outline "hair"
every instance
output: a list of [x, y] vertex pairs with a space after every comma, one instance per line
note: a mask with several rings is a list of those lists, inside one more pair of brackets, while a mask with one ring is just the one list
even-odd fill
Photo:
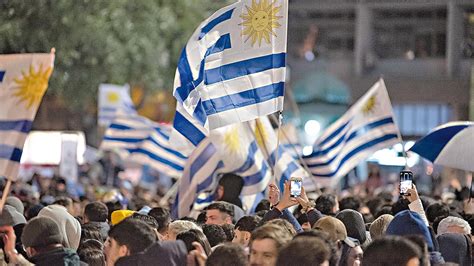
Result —
[[355, 197], [350, 196], [344, 198], [339, 201], [339, 206], [340, 210], [349, 209], [356, 210], [354, 211], [359, 211], [361, 204], [360, 200]]
[[296, 235], [296, 231], [292, 224], [286, 220], [279, 218], [275, 219], [274, 219], [267, 222], [266, 224], [274, 224], [278, 226], [283, 229], [287, 230], [291, 235], [292, 236]]
[[341, 256], [340, 251], [337, 244], [333, 241], [331, 239], [329, 234], [323, 231], [314, 229], [310, 229], [312, 230], [302, 232], [297, 234], [294, 238], [295, 239], [302, 237], [314, 237], [320, 239], [324, 242], [327, 247], [329, 247], [330, 253], [329, 262], [329, 266], [335, 266], [339, 265], [338, 263]]
[[108, 214], [108, 210], [107, 206], [103, 203], [98, 201], [95, 201], [87, 204], [84, 209], [84, 215], [89, 221], [94, 222], [107, 222]]
[[223, 174], [218, 183], [218, 184], [224, 188], [224, 191], [223, 196], [220, 200], [231, 203], [237, 206], [242, 207], [242, 203], [239, 197], [240, 194], [244, 185], [244, 181], [242, 177], [234, 174], [232, 173], [225, 173], [227, 174]]
[[336, 196], [335, 196], [331, 194], [323, 194], [316, 199], [316, 209], [320, 211], [322, 213], [326, 215], [334, 215], [333, 210], [333, 209], [336, 205]]
[[90, 266], [105, 266], [106, 264], [104, 252], [102, 250], [91, 248], [87, 248], [83, 249], [79, 249], [78, 253], [80, 260]]
[[256, 216], [243, 216], [243, 217], [239, 219], [235, 225], [234, 229], [236, 230], [250, 232], [250, 233], [256, 229], [261, 220], [261, 218]]
[[392, 206], [390, 205], [383, 205], [385, 206], [381, 206], [378, 210], [374, 217], [376, 219], [383, 215], [387, 214], [392, 215]]
[[230, 224], [224, 224], [220, 227], [224, 230], [226, 237], [226, 242], [231, 242], [233, 240], [234, 236], [234, 225]]
[[394, 216], [400, 212], [404, 210], [408, 210], [409, 208], [408, 206], [410, 202], [409, 201], [408, 199], [402, 198], [398, 198], [400, 199], [396, 202], [392, 204], [392, 215]]
[[73, 200], [71, 198], [63, 196], [59, 196], [61, 197], [57, 197], [53, 204], [55, 204], [63, 206], [67, 208], [73, 205]]
[[209, 241], [209, 242], [212, 248], [213, 247], [221, 243], [225, 242], [227, 238], [223, 228], [221, 226], [213, 224], [204, 224], [202, 228], [204, 233]]
[[441, 220], [437, 228], [437, 234], [439, 235], [444, 234], [450, 232], [448, 231], [450, 226], [457, 226], [463, 228], [463, 233], [466, 234], [470, 235], [471, 233], [471, 228], [468, 222], [460, 218], [451, 216], [449, 216]]
[[217, 210], [221, 212], [225, 213], [231, 216], [232, 218], [234, 215], [234, 210], [232, 205], [230, 204], [225, 202], [219, 201], [220, 202], [216, 202], [212, 203], [206, 207], [206, 210]]
[[325, 244], [323, 240], [313, 237], [304, 236], [293, 240], [280, 250], [277, 261], [276, 265], [281, 266], [290, 266], [295, 265], [295, 261], [299, 265], [303, 266], [320, 265], [326, 261], [328, 261], [330, 257], [330, 250]]
[[204, 250], [207, 256], [211, 253], [211, 247], [207, 238], [202, 231], [194, 229], [192, 229], [181, 233], [177, 235], [176, 239], [178, 240], [182, 240], [185, 244], [188, 252], [195, 249], [193, 245], [191, 244], [194, 242], [199, 242], [204, 249]]
[[252, 245], [253, 241], [257, 240], [270, 239], [274, 241], [278, 250], [280, 249], [287, 243], [292, 240], [292, 235], [286, 230], [275, 224], [266, 224], [262, 226], [253, 231], [251, 237], [250, 242], [250, 246]]
[[246, 266], [248, 263], [248, 258], [244, 250], [240, 245], [232, 243], [225, 243], [225, 244], [218, 246], [211, 254], [208, 258], [206, 262], [206, 266]]
[[98, 225], [87, 223], [89, 224], [83, 224], [81, 227], [81, 232], [80, 245], [82, 245], [82, 243], [88, 240], [99, 240], [102, 244], [105, 240], [102, 235], [100, 231], [101, 229]]
[[131, 218], [126, 218], [126, 219], [112, 227], [109, 232], [109, 237], [114, 239], [120, 245], [126, 245], [131, 255], [142, 251], [153, 244], [157, 240], [157, 236], [150, 226], [149, 226], [143, 221]]
[[144, 222], [154, 229], [157, 229], [158, 227], [158, 223], [152, 216], [138, 213], [139, 212], [136, 212], [132, 214], [131, 218], [143, 221]]
[[382, 238], [376, 239], [368, 245], [364, 253], [364, 257], [362, 261], [362, 266], [366, 266], [391, 265], [406, 265], [409, 260], [413, 258], [421, 259], [421, 252], [419, 248], [412, 242], [404, 238], [397, 236], [387, 236]]
[[437, 202], [432, 204], [427, 207], [426, 214], [428, 221], [432, 224], [435, 222], [436, 218], [441, 217], [443, 217], [444, 218], [449, 216], [449, 212], [450, 212], [449, 208], [450, 207], [445, 204]]
[[409, 240], [417, 246], [421, 252], [422, 256], [420, 258], [420, 266], [429, 266], [430, 264], [430, 257], [428, 249], [428, 246], [425, 239], [422, 236], [418, 235], [408, 235], [404, 237]]
[[260, 211], [263, 210], [268, 210], [266, 211], [270, 210], [271, 206], [271, 204], [269, 200], [267, 199], [262, 199], [257, 205], [255, 208], [255, 213]]
[[372, 222], [369, 228], [370, 235], [372, 239], [376, 239], [376, 238], [384, 236], [389, 224], [393, 219], [393, 216], [389, 214], [384, 214]]
[[172, 222], [169, 225], [169, 231], [170, 231], [176, 235], [189, 230], [194, 229], [201, 231], [203, 230], [194, 223], [190, 221], [181, 220], [177, 220]]
[[158, 230], [161, 234], [162, 233], [166, 232], [171, 221], [170, 215], [170, 211], [168, 209], [161, 207], [155, 207], [157, 208], [153, 208], [149, 211], [148, 215], [154, 217], [158, 224]]

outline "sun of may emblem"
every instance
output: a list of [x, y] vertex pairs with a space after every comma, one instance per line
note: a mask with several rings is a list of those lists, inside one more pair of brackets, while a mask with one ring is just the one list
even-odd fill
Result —
[[17, 91], [13, 95], [18, 98], [20, 103], [25, 103], [28, 110], [33, 106], [38, 106], [48, 86], [48, 81], [53, 69], [49, 67], [43, 70], [42, 64], [36, 73], [32, 65], [31, 64], [29, 70], [28, 74], [22, 71], [22, 78], [15, 78], [14, 81], [16, 84]]
[[279, 28], [282, 25], [277, 21], [283, 16], [277, 16], [282, 6], [276, 6], [277, 1], [261, 0], [258, 3], [257, 0], [252, 0], [252, 6], [245, 6], [248, 13], [243, 13], [240, 17], [244, 20], [240, 25], [244, 26], [242, 33], [243, 36], [248, 36], [245, 40], [246, 43], [250, 38], [252, 47], [258, 42], [258, 45], [261, 46], [263, 38], [267, 44], [270, 44], [271, 35], [277, 36], [273, 29]]
[[362, 110], [365, 115], [367, 115], [373, 112], [375, 108], [377, 103], [376, 98], [376, 96], [374, 95], [369, 98], [363, 107]]

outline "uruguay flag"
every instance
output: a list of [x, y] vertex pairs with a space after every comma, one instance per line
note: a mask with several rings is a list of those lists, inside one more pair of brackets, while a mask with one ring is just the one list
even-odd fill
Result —
[[190, 154], [193, 149], [208, 135], [210, 130], [235, 123], [248, 121], [281, 110], [283, 106], [284, 87], [286, 67], [286, 50], [287, 28], [288, 0], [241, 0], [216, 12], [199, 26], [189, 40], [180, 57], [175, 77], [174, 95], [177, 100], [177, 105], [171, 141], [176, 148], [186, 154]]
[[436, 128], [414, 144], [410, 150], [418, 154], [436, 164], [464, 170], [474, 172], [474, 122], [450, 122]]
[[394, 122], [392, 109], [389, 97], [383, 80], [381, 79], [363, 96], [339, 119], [328, 127], [316, 141], [314, 145], [312, 154], [303, 158], [305, 160], [314, 177], [318, 178], [318, 183], [323, 186], [331, 186], [337, 184], [341, 177], [345, 176], [348, 172], [376, 151], [391, 146], [401, 141], [398, 138], [399, 133], [398, 128]]
[[16, 180], [17, 176], [24, 143], [30, 130], [43, 96], [47, 90], [48, 82], [53, 70], [54, 60], [54, 53], [49, 54], [22, 54], [0, 55], [0, 174], [12, 180]]

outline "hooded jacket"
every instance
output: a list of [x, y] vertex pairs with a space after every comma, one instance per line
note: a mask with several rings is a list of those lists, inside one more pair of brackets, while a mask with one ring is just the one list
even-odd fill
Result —
[[39, 266], [64, 266], [81, 265], [80, 258], [74, 250], [63, 248], [57, 248], [50, 251], [43, 253], [37, 255], [30, 258], [29, 261]]
[[78, 220], [68, 213], [66, 208], [60, 205], [51, 205], [46, 207], [45, 207], [39, 212], [38, 217], [46, 217], [50, 218], [56, 222], [59, 227], [61, 234], [63, 237], [63, 241], [62, 243], [64, 247], [74, 249], [72, 250], [77, 250], [80, 242], [81, 232], [81, 226]]
[[437, 239], [439, 243], [440, 251], [445, 261], [459, 264], [461, 266], [470, 266], [472, 262], [471, 252], [472, 246], [471, 242], [467, 235], [458, 234], [452, 233], [447, 233], [438, 236]]
[[362, 244], [366, 243], [367, 238], [366, 234], [365, 225], [362, 215], [358, 212], [354, 210], [349, 209], [345, 209], [340, 212], [336, 215], [336, 218], [343, 222], [346, 228], [348, 236], [356, 239]]
[[118, 259], [115, 265], [118, 266], [139, 266], [158, 265], [177, 266], [186, 265], [187, 261], [187, 251], [186, 246], [183, 241], [179, 240], [177, 241], [173, 241], [157, 242], [144, 251], [130, 256], [123, 257]]

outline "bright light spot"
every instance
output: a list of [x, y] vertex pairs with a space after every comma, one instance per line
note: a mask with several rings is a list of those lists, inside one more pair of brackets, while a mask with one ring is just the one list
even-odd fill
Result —
[[396, 152], [403, 152], [403, 145], [400, 143], [398, 143], [394, 145], [393, 148]]
[[405, 144], [404, 149], [405, 147], [405, 151], [407, 151], [416, 143], [413, 141], [407, 141]]
[[303, 149], [303, 155], [306, 156], [310, 155], [313, 151], [313, 147], [311, 146], [305, 146]]
[[312, 136], [316, 136], [318, 135], [321, 128], [321, 126], [319, 122], [315, 120], [310, 120], [308, 121], [307, 121], [304, 128], [307, 135]]

